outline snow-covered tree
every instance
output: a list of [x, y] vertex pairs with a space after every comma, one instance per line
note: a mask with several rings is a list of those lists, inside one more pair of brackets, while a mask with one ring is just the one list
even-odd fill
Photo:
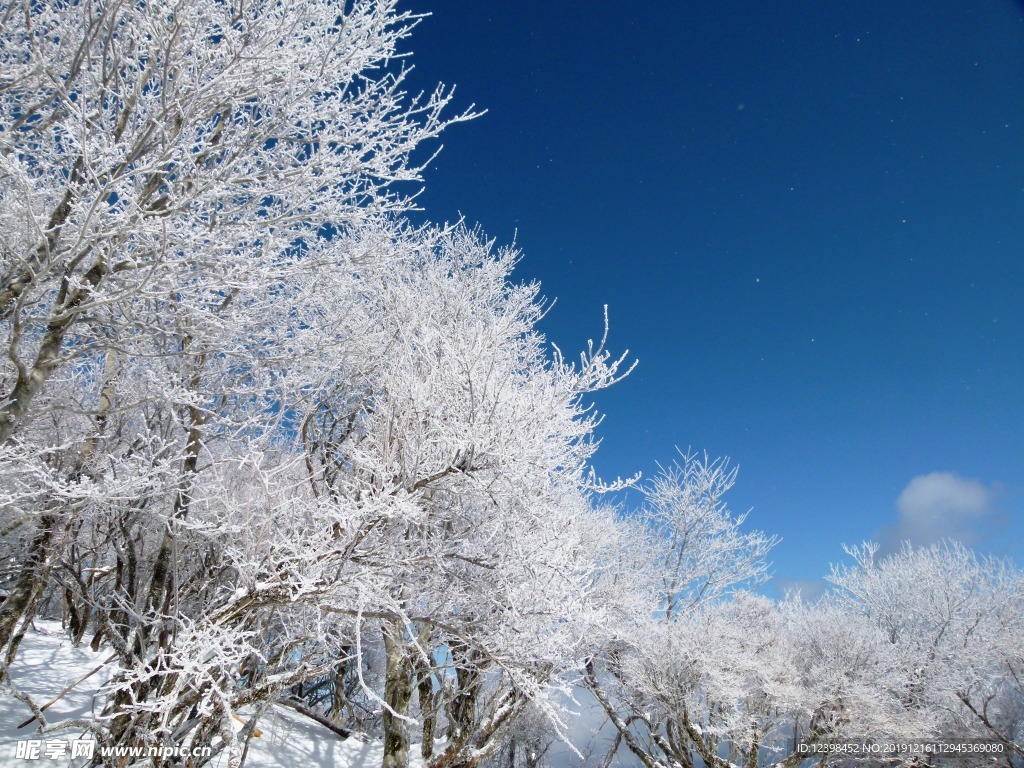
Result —
[[[461, 227], [438, 231], [379, 221], [334, 237], [293, 279], [263, 288], [280, 299], [275, 305], [254, 288], [232, 302], [239, 334], [206, 361], [193, 393], [209, 392], [182, 515], [180, 475], [170, 470], [162, 489], [147, 463], [133, 472], [144, 488], [125, 502], [95, 493], [95, 504], [82, 511], [57, 575], [82, 623], [88, 615], [99, 628], [94, 641], [113, 644], [121, 666], [110, 687], [99, 735], [114, 742], [231, 742], [229, 714], [243, 704], [273, 701], [310, 683], [356, 674], [360, 698], [379, 711], [390, 766], [408, 760], [412, 693], [420, 690], [421, 733], [444, 739], [431, 764], [474, 764], [496, 745], [501, 731], [530, 701], [543, 709], [547, 685], [583, 652], [587, 613], [602, 603], [600, 559], [617, 541], [615, 521], [591, 507], [586, 462], [595, 447], [586, 395], [617, 380], [621, 362], [594, 346], [575, 366], [551, 354], [533, 327], [541, 312], [535, 285], [515, 286], [508, 279], [516, 258]], [[179, 359], [172, 357], [124, 379], [125, 388], [172, 381]], [[380, 681], [362, 679], [365, 645], [384, 649]], [[154, 430], [137, 414], [117, 432], [154, 440]], [[125, 457], [109, 453], [110, 474], [96, 473], [102, 482], [131, 468]], [[155, 407], [152, 422], [166, 432], [179, 425]], [[336, 688], [328, 708], [340, 713], [347, 703]]]
[[886, 694], [893, 681], [901, 674], [900, 663], [880, 630], [830, 597], [811, 604], [794, 597], [781, 606], [790, 642], [793, 670], [792, 682], [799, 687], [799, 697], [792, 711], [794, 742], [787, 745], [790, 763], [797, 742], [816, 744], [832, 741], [840, 742], [882, 737], [901, 714], [896, 702]]
[[[396, 182], [418, 179], [422, 165], [411, 154], [447, 124], [441, 113], [451, 94], [441, 91], [413, 100], [403, 93], [403, 72], [393, 64], [399, 43], [416, 19], [387, 0], [339, 5], [315, 0], [280, 3], [26, 3], [10, 3], [0, 17], [0, 314], [5, 355], [0, 363], [0, 444], [9, 526], [21, 526], [28, 547], [0, 614], [0, 646], [15, 652], [18, 622], [28, 616], [55, 557], [83, 510], [100, 492], [89, 479], [106, 460], [111, 416], [149, 418], [146, 430], [154, 479], [180, 488], [174, 515], [184, 514], [215, 384], [204, 370], [214, 356], [230, 355], [232, 306], [252, 288], [277, 283], [300, 265], [301, 244], [383, 213], [408, 208], [409, 197], [391, 188]], [[174, 376], [132, 388], [121, 383], [143, 359]], [[149, 590], [153, 609], [166, 591], [166, 569], [159, 565]], [[151, 422], [161, 407], [160, 429]]]
[[[871, 735], [905, 739], [963, 740], [972, 738], [996, 740], [1004, 746], [1008, 757], [1024, 758], [1024, 691], [1021, 684], [1024, 661], [1024, 578], [1008, 561], [979, 556], [956, 542], [917, 549], [906, 546], [898, 553], [876, 561], [877, 546], [871, 545], [848, 549], [853, 565], [834, 567], [830, 580], [839, 590], [837, 602], [844, 612], [848, 626], [861, 626], [883, 640], [878, 651], [867, 653], [859, 673], [858, 688], [866, 682], [876, 695], [868, 710], [883, 707], [890, 716], [883, 725], [875, 715]], [[863, 709], [838, 696], [821, 702], [842, 718], [840, 710], [851, 709], [854, 718], [864, 718]], [[841, 642], [850, 648], [848, 637]]]
[[742, 532], [745, 515], [733, 516], [722, 499], [737, 477], [726, 461], [713, 461], [690, 454], [666, 469], [646, 486], [646, 504], [632, 519], [633, 528], [644, 540], [642, 560], [631, 567], [648, 604], [646, 610], [608, 635], [607, 645], [586, 665], [586, 683], [601, 704], [617, 732], [609, 762], [621, 743], [647, 767], [709, 765], [727, 767], [730, 762], [756, 766], [760, 749], [773, 730], [783, 702], [793, 697], [787, 687], [789, 657], [774, 606], [767, 600], [740, 592], [731, 600], [724, 599], [745, 583], [756, 582], [766, 571], [765, 557], [776, 540], [759, 532]]

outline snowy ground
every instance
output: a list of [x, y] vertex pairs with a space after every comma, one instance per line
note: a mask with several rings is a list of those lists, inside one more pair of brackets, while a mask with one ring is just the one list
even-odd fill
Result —
[[[325, 768], [358, 768], [381, 765], [382, 749], [379, 743], [361, 741], [355, 737], [343, 740], [323, 727], [290, 710], [275, 708], [262, 717], [258, 726], [263, 735], [251, 740], [246, 763], [247, 768], [293, 768], [297, 766], [321, 766]], [[97, 667], [109, 656], [109, 649], [94, 654], [88, 647], [73, 648], [57, 622], [36, 621], [36, 631], [26, 635], [18, 660], [12, 669], [12, 678], [18, 690], [30, 694], [39, 707], [56, 696], [68, 685]], [[82, 728], [75, 728], [40, 736], [35, 723], [19, 729], [19, 725], [32, 716], [29, 708], [5, 691], [0, 694], [0, 768], [38, 766], [84, 766], [90, 762], [86, 757], [70, 757], [75, 742], [83, 738]], [[109, 673], [104, 669], [75, 688], [44, 712], [50, 724], [71, 718], [91, 718], [97, 690]], [[211, 765], [226, 765], [226, 755], [221, 754]]]

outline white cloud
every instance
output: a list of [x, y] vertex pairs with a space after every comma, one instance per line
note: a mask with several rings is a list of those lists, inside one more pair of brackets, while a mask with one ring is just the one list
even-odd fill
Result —
[[913, 478], [897, 498], [898, 523], [884, 530], [880, 538], [884, 550], [897, 549], [902, 541], [909, 541], [915, 545], [929, 545], [945, 539], [955, 539], [967, 545], [975, 544], [992, 521], [994, 511], [992, 490], [978, 480], [967, 478], [953, 472], [935, 472]]

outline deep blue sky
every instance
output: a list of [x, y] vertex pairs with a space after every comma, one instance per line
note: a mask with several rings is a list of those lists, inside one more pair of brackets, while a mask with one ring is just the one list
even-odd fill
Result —
[[[603, 304], [609, 304], [612, 350], [628, 348], [641, 362], [634, 375], [597, 400], [606, 418], [596, 468], [608, 479], [672, 460], [675, 445], [731, 457], [741, 468], [730, 506], [751, 511], [750, 524], [784, 537], [773, 558], [780, 583], [822, 576], [842, 555], [841, 544], [911, 535], [923, 543], [949, 531], [970, 537], [979, 549], [1012, 556], [1024, 565], [1024, 95], [1024, 17], [1012, 0], [712, 2], [572, 3], [553, 0], [409, 0], [404, 7], [431, 12], [409, 40], [417, 84], [456, 84], [458, 105], [487, 108], [487, 116], [449, 130], [420, 200], [429, 219], [450, 221], [462, 214], [501, 242], [516, 241], [524, 253], [517, 277], [542, 281], [545, 295], [558, 300], [542, 329], [566, 352], [601, 334]], [[916, 476], [915, 493], [905, 494], [902, 519], [896, 501]]]

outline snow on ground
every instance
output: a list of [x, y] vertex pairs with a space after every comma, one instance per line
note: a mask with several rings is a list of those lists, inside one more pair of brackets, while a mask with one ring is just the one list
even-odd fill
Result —
[[[356, 737], [344, 740], [316, 723], [288, 709], [274, 708], [259, 721], [260, 737], [251, 739], [246, 762], [247, 768], [293, 768], [297, 766], [316, 766], [326, 768], [369, 768], [381, 765], [382, 747], [379, 743], [363, 741]], [[67, 686], [93, 670], [110, 656], [109, 648], [95, 653], [84, 644], [74, 649], [58, 622], [35, 621], [35, 630], [26, 634], [18, 659], [12, 668], [12, 679], [17, 689], [32, 696], [37, 705], [41, 706], [56, 696]], [[86, 757], [71, 757], [72, 746], [85, 735], [80, 727], [43, 735], [38, 734], [35, 723], [19, 729], [19, 725], [32, 716], [29, 708], [4, 689], [0, 694], [0, 768], [58, 767], [79, 768], [90, 763]], [[94, 707], [98, 689], [109, 676], [112, 667], [107, 667], [81, 683], [44, 712], [49, 724], [72, 718], [91, 718], [98, 706]], [[224, 753], [210, 764], [220, 768], [228, 763]]]
[[[11, 669], [11, 676], [16, 689], [31, 696], [40, 708], [57, 695], [68, 685], [96, 668], [110, 655], [110, 651], [94, 653], [86, 644], [74, 649], [58, 622], [36, 621], [34, 630], [26, 634], [17, 660]], [[35, 723], [19, 728], [32, 714], [27, 705], [15, 699], [6, 688], [0, 692], [0, 766], [43, 764], [61, 765], [60, 761], [42, 756], [35, 760], [16, 757], [18, 741], [40, 740]], [[91, 718], [95, 691], [109, 677], [109, 671], [104, 668], [44, 711], [48, 723], [71, 718]], [[80, 729], [44, 737], [48, 739], [79, 739], [83, 735]], [[63, 764], [71, 765], [67, 759]]]

